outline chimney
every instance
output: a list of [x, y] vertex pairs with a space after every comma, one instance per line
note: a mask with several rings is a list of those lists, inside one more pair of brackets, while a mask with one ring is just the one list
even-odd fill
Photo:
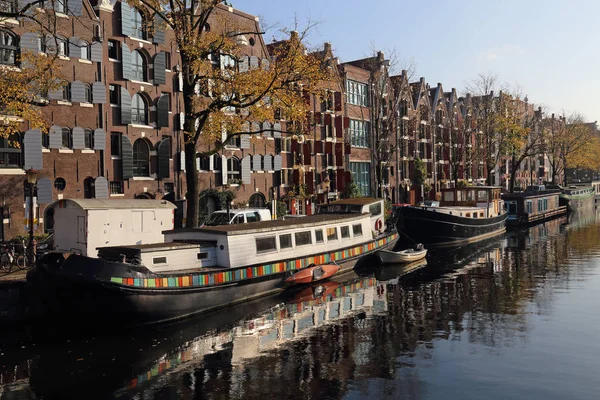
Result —
[[325, 42], [324, 45], [324, 49], [325, 53], [331, 53], [332, 49], [331, 46], [331, 42]]
[[293, 39], [298, 39], [299, 37], [299, 35], [297, 31], [291, 31], [290, 34], [290, 38]]

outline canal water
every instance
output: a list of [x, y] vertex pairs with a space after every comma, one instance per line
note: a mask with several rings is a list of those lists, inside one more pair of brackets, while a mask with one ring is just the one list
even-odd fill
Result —
[[363, 268], [319, 286], [230, 308], [208, 316], [166, 326], [108, 332], [81, 330], [75, 323], [66, 330], [19, 328], [6, 329], [0, 336], [0, 399], [109, 398], [132, 399], [484, 399], [597, 399], [600, 388], [600, 312], [600, 219], [592, 214], [570, 216], [458, 249], [430, 252], [426, 263], [380, 269]]

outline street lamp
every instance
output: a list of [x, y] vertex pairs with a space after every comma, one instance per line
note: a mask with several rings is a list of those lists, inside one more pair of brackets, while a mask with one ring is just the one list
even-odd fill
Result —
[[26, 171], [26, 176], [29, 187], [30, 196], [29, 197], [29, 242], [27, 247], [28, 253], [28, 265], [32, 266], [35, 252], [34, 235], [34, 206], [33, 197], [35, 193], [38, 171], [32, 168], [31, 168]]

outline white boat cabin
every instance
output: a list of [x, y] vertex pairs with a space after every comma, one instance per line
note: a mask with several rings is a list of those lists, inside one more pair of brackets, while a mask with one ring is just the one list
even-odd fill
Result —
[[292, 221], [286, 220], [265, 221], [245, 224], [205, 227], [193, 229], [181, 229], [164, 232], [166, 241], [170, 242], [215, 241], [217, 265], [221, 267], [231, 268], [262, 263], [270, 263], [327, 252], [331, 252], [344, 248], [369, 242], [373, 240], [374, 234], [371, 229], [371, 223], [369, 214], [335, 214], [333, 215], [314, 215]]
[[371, 228], [375, 232], [382, 233], [385, 229], [384, 203], [383, 199], [365, 198], [355, 198], [351, 199], [344, 199], [325, 204], [319, 205], [318, 214], [342, 214], [346, 213], [363, 214], [370, 213]]

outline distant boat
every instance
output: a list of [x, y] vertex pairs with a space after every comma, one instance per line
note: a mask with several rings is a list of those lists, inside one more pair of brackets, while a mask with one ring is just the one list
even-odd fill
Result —
[[585, 186], [573, 185], [568, 188], [564, 188], [560, 196], [560, 205], [567, 206], [569, 212], [593, 207], [595, 202], [595, 190], [593, 186]]
[[383, 264], [393, 264], [408, 263], [423, 259], [427, 255], [427, 251], [422, 245], [418, 245], [413, 248], [403, 250], [399, 251], [381, 250], [377, 252], [377, 254]]
[[502, 198], [505, 203], [507, 211], [507, 225], [522, 225], [531, 224], [544, 221], [567, 213], [567, 205], [560, 205], [560, 199], [561, 191], [556, 189], [548, 189], [543, 185], [529, 186], [524, 192], [508, 193], [502, 194]]
[[461, 245], [478, 241], [497, 235], [505, 231], [505, 227], [507, 215], [504, 208], [504, 203], [500, 196], [501, 188], [488, 186], [469, 186], [460, 188], [441, 189], [441, 201], [429, 201], [417, 206], [405, 206], [397, 207], [394, 212], [398, 230], [407, 236], [415, 242], [423, 243], [426, 247], [435, 247]]

